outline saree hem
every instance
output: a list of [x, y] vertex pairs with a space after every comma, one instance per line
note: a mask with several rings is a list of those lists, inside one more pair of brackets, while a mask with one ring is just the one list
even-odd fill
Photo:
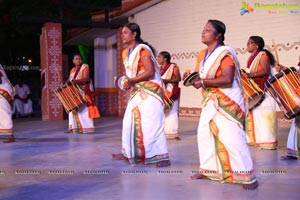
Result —
[[178, 133], [166, 133], [167, 140], [168, 139], [172, 139], [180, 136], [179, 135]]
[[127, 158], [128, 158], [129, 163], [132, 165], [141, 164], [148, 164], [157, 163], [157, 162], [169, 160], [169, 156], [168, 153], [154, 156], [150, 158], [129, 158], [123, 153], [123, 156]]
[[87, 128], [81, 129], [74, 128], [67, 130], [70, 131], [72, 133], [84, 134], [85, 133], [94, 133], [95, 131], [95, 129], [93, 128]]
[[300, 156], [300, 151], [298, 151], [291, 149], [287, 148], [287, 155], [290, 156], [296, 157], [299, 158]]
[[257, 147], [268, 149], [276, 149], [278, 145], [278, 141], [274, 141], [276, 142], [261, 143], [254, 143], [253, 145]]
[[244, 184], [250, 184], [255, 182], [256, 180], [254, 172], [254, 170], [246, 171], [248, 170], [239, 170], [225, 171], [224, 174], [218, 173], [219, 172], [215, 170], [211, 170], [200, 168], [198, 173], [203, 175], [212, 180], [223, 182], [231, 183]]

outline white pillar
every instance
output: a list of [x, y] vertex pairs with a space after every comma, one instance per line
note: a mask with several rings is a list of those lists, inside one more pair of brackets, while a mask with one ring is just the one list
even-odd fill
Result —
[[117, 48], [116, 50], [117, 37], [118, 36], [114, 35], [108, 38], [95, 38], [94, 41], [94, 50], [95, 78], [94, 76], [95, 84], [94, 82], [95, 88], [111, 88], [115, 87], [114, 84], [114, 76], [116, 75], [117, 69]]

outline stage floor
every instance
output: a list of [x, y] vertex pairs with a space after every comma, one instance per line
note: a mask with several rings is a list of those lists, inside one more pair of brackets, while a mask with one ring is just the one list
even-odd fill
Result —
[[299, 193], [300, 177], [300, 161], [282, 161], [279, 157], [286, 154], [286, 142], [291, 122], [284, 119], [279, 119], [279, 127], [278, 132], [279, 146], [278, 150], [262, 150], [252, 147], [250, 149], [254, 164], [257, 178], [260, 185], [256, 191], [244, 191], [239, 185], [225, 184], [208, 180], [188, 180], [192, 172], [198, 169], [199, 163], [196, 133], [198, 122], [198, 118], [180, 118], [180, 132], [182, 141], [168, 140], [168, 145], [171, 162], [171, 167], [157, 168], [153, 165], [139, 165], [132, 167], [124, 161], [116, 161], [111, 159], [111, 154], [121, 152], [121, 138], [122, 118], [104, 117], [95, 120], [96, 134], [63, 134], [67, 127], [67, 121], [42, 121], [38, 119], [18, 119], [14, 121], [15, 143], [5, 144], [1, 142], [6, 138], [1, 136], [0, 153], [0, 199], [11, 200], [29, 199], [34, 200], [44, 199], [51, 200], [72, 200], [95, 199], [124, 200], [128, 199], [155, 200], [171, 200], [230, 199], [278, 199], [283, 200], [300, 199]]

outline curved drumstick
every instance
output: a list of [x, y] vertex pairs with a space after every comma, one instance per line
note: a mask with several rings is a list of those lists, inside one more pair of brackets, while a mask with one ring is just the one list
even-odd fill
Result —
[[272, 40], [274, 48], [275, 54], [276, 63], [278, 66], [279, 62], [279, 59], [276, 45], [274, 40]]

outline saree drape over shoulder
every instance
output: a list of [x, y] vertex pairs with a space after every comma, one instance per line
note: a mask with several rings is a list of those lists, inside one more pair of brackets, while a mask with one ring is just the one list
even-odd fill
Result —
[[[277, 147], [277, 124], [276, 105], [276, 101], [265, 91], [265, 98], [262, 103], [253, 110], [248, 112], [246, 119], [246, 125], [247, 141], [250, 145], [254, 145], [261, 148], [269, 149], [273, 149]], [[262, 66], [260, 64], [260, 59], [268, 59], [268, 58], [264, 51], [260, 51], [257, 55], [253, 60], [249, 68], [244, 69], [248, 73], [256, 73], [262, 70]], [[264, 82], [270, 77], [273, 74], [271, 66], [270, 69], [271, 72], [269, 77], [268, 76], [254, 79], [254, 80], [259, 86], [263, 90], [265, 90]]]
[[244, 130], [245, 114], [245, 106], [240, 82], [239, 65], [234, 51], [231, 47], [221, 46], [216, 49], [207, 59], [203, 65], [204, 56], [203, 52], [199, 52], [198, 62], [200, 76], [203, 79], [215, 78], [219, 75], [223, 67], [228, 67], [228, 63], [233, 63], [229, 66], [235, 66], [235, 71], [234, 80], [231, 87], [210, 87], [205, 89], [201, 88], [201, 92], [203, 97], [201, 104], [202, 109], [199, 123], [197, 136], [198, 140], [199, 156], [200, 162], [199, 173], [203, 174], [211, 179], [223, 182], [250, 184], [256, 180], [254, 175], [253, 164], [246, 141], [246, 135]]
[[[80, 92], [82, 92], [85, 96], [87, 100], [87, 104], [82, 106], [75, 110], [69, 113], [69, 130], [74, 133], [88, 133], [93, 132], [95, 131], [93, 118], [97, 118], [100, 117], [98, 109], [94, 103], [93, 98], [93, 88], [91, 80], [90, 82], [80, 87], [81, 88]], [[76, 72], [75, 68], [72, 68], [70, 73], [69, 80], [78, 80], [86, 78], [85, 75], [88, 70], [89, 72], [89, 66], [85, 64], [84, 63], [76, 74]]]
[[0, 114], [1, 118], [0, 123], [0, 135], [12, 135], [13, 129], [12, 113], [14, 94], [15, 94], [14, 89], [7, 77], [5, 72], [1, 64], [0, 65], [0, 77], [2, 81], [2, 83], [0, 83]]
[[144, 67], [141, 61], [142, 56], [150, 56], [155, 66], [155, 74], [152, 79], [135, 84], [131, 91], [126, 110], [123, 118], [122, 141], [122, 153], [129, 161], [132, 166], [138, 163], [153, 163], [165, 160], [169, 160], [166, 137], [164, 130], [164, 112], [163, 97], [164, 93], [160, 76], [156, 63], [155, 58], [151, 50], [147, 45], [139, 44], [134, 49], [128, 56], [127, 48], [123, 52], [123, 60], [127, 76], [130, 78], [136, 77], [137, 74], [144, 72]]
[[[178, 82], [177, 84], [172, 83], [168, 83], [164, 85], [165, 89], [165, 96], [169, 99], [171, 99], [173, 103], [171, 107], [167, 109], [165, 109], [165, 123], [164, 128], [167, 138], [174, 138], [178, 137], [179, 119], [178, 113], [179, 109], [179, 105], [180, 89], [178, 86]], [[178, 72], [179, 68], [176, 64], [172, 63], [167, 66], [166, 65], [166, 69], [162, 69], [161, 75], [162, 79], [170, 80], [170, 79], [174, 78], [174, 74], [177, 69]]]

